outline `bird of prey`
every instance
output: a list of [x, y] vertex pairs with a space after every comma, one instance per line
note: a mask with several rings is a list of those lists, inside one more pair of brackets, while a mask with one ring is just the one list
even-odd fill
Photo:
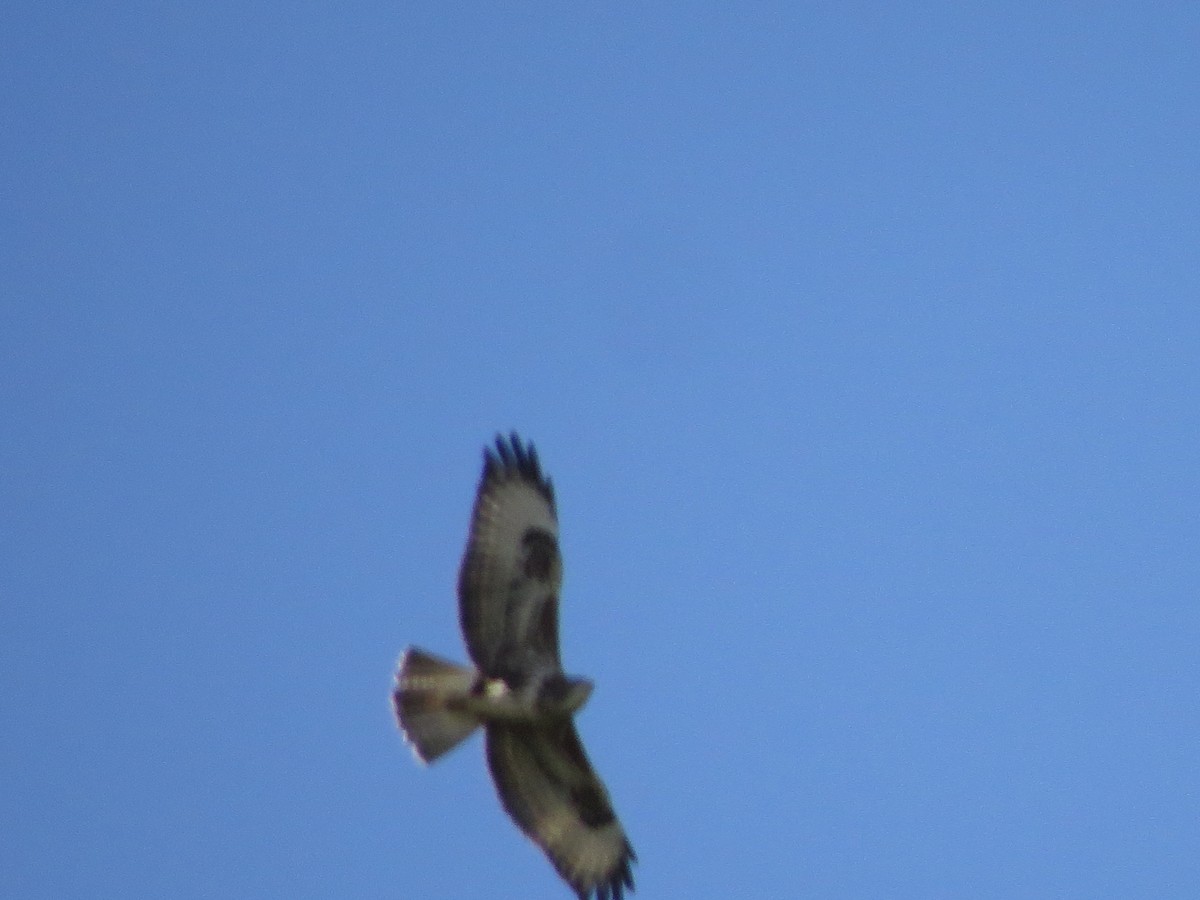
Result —
[[520, 830], [539, 846], [580, 900], [622, 900], [625, 888], [634, 889], [631, 867], [636, 855], [614, 813], [605, 787], [590, 765], [572, 719], [593, 691], [591, 681], [564, 675], [559, 653], [558, 616], [562, 572], [554, 491], [550, 480], [543, 475], [534, 447], [513, 435], [496, 439], [494, 449], [487, 446], [458, 583], [460, 624], [474, 668], [459, 666], [412, 646], [403, 653], [396, 676], [392, 702], [401, 730], [420, 761], [429, 764], [452, 749], [481, 725], [485, 732], [487, 762], [502, 805]]

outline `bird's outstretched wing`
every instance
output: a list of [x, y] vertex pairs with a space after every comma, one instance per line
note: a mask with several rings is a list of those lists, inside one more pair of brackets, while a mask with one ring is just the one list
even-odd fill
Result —
[[558, 606], [562, 575], [553, 487], [542, 472], [533, 444], [523, 444], [514, 432], [508, 439], [497, 437], [494, 448], [485, 448], [483, 470], [475, 501], [468, 542], [460, 570], [458, 590], [461, 628], [472, 660], [486, 677], [504, 679], [511, 687], [519, 688], [533, 671], [561, 671], [558, 637]]
[[490, 725], [487, 730], [487, 760], [503, 806], [522, 831], [542, 848], [552, 864], [581, 900], [622, 900], [625, 888], [633, 888], [631, 865], [636, 856], [614, 813], [606, 789], [590, 765], [574, 726], [568, 720], [548, 726]]

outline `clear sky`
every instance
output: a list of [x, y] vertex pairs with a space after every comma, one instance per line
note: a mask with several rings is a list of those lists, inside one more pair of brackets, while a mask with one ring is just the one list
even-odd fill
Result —
[[638, 898], [1125, 898], [1200, 897], [1200, 6], [1193, 3], [819, 4], [117, 4], [14, 3], [0, 32], [0, 772], [0, 896], [19, 898], [568, 898], [569, 892], [500, 811], [476, 739], [431, 768], [416, 765], [388, 710], [392, 665], [408, 642], [462, 660], [453, 587], [484, 442], [512, 428], [534, 441], [557, 487], [566, 567], [562, 643], [567, 668], [597, 682], [578, 726], [639, 854]]

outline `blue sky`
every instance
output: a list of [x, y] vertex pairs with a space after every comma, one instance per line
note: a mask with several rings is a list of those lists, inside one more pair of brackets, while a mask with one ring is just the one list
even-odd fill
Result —
[[598, 685], [579, 728], [638, 851], [638, 897], [1195, 897], [1200, 891], [1200, 178], [1200, 9], [1193, 4], [777, 4], [521, 5], [16, 3], [0, 36], [0, 297], [0, 769], [0, 895], [25, 898], [569, 897], [547, 864], [510, 826], [491, 791], [477, 738], [428, 770], [416, 766], [389, 718], [391, 666], [408, 642], [463, 659], [452, 590], [484, 442], [513, 427], [535, 442], [558, 490], [566, 569], [562, 643], [567, 666]]

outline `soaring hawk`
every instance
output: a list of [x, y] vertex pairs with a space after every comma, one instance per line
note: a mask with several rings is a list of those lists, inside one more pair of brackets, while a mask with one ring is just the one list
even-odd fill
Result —
[[589, 763], [572, 720], [593, 691], [591, 681], [564, 675], [559, 654], [558, 613], [562, 572], [553, 486], [541, 470], [535, 449], [515, 434], [484, 450], [484, 463], [458, 582], [460, 624], [474, 668], [458, 666], [412, 646], [401, 657], [392, 702], [401, 729], [420, 761], [431, 763], [483, 726], [488, 765], [502, 805], [522, 832], [538, 845], [580, 900], [622, 900], [625, 888], [633, 889], [631, 865], [637, 858], [612, 808], [607, 791]]

